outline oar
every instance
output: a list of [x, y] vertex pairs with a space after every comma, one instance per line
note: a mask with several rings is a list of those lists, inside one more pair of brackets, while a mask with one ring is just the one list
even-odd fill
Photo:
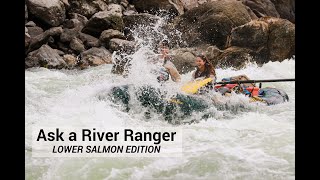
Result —
[[295, 81], [295, 79], [268, 79], [266, 80], [245, 80], [229, 81], [224, 81], [213, 83], [216, 84], [235, 84], [250, 83], [254, 83], [269, 82], [280, 82]]

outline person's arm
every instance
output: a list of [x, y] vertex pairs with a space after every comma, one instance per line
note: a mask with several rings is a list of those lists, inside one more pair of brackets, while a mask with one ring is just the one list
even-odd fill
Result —
[[192, 73], [192, 75], [191, 80], [195, 80], [195, 74], [196, 70], [195, 69]]
[[212, 80], [213, 83], [217, 82], [216, 81], [216, 76], [214, 72], [215, 71], [211, 71], [210, 76], [209, 76]]
[[209, 74], [211, 75], [209, 77], [214, 81], [212, 82], [216, 82], [216, 78], [213, 74]]
[[178, 71], [172, 62], [168, 61], [166, 62], [168, 63], [164, 64], [164, 66], [168, 71], [172, 80], [175, 82], [179, 82], [181, 81], [181, 77]]

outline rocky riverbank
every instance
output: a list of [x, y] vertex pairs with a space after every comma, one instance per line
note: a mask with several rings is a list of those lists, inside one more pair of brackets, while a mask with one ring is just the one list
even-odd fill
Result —
[[[25, 68], [38, 67], [54, 68], [59, 69], [65, 68], [70, 69], [82, 69], [103, 64], [116, 62], [111, 55], [115, 52], [132, 54], [141, 46], [132, 33], [135, 28], [146, 28], [158, 22], [161, 16], [166, 16], [166, 23], [161, 28], [170, 41], [175, 64], [181, 73], [187, 72], [192, 69], [195, 53], [200, 51], [204, 52], [216, 67], [230, 67], [241, 68], [249, 61], [254, 61], [260, 64], [270, 61], [281, 61], [295, 55], [295, 0], [290, 0], [26, 0], [25, 9]], [[155, 47], [162, 37], [154, 37]], [[115, 72], [121, 73], [124, 69], [117, 67]], [[121, 62], [117, 62], [117, 66], [121, 66]]]

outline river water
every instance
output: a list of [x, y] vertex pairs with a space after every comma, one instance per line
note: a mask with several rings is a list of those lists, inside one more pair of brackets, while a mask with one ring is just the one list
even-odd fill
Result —
[[[25, 101], [26, 131], [26, 179], [295, 179], [295, 83], [289, 82], [263, 83], [264, 87], [268, 86], [282, 89], [289, 95], [290, 101], [285, 103], [271, 106], [248, 103], [243, 96], [234, 97], [234, 102], [246, 104], [247, 110], [239, 112], [232, 112], [225, 111], [217, 112], [215, 116], [208, 119], [201, 120], [197, 123], [178, 125], [183, 131], [183, 156], [174, 158], [153, 157], [127, 158], [42, 158], [32, 157], [31, 131], [33, 126], [97, 126], [102, 127], [130, 125], [173, 127], [159, 116], [155, 116], [148, 120], [144, 119], [144, 113], [137, 111], [127, 113], [119, 109], [106, 99], [102, 101], [96, 98], [101, 92], [106, 91], [114, 86], [134, 82], [130, 77], [125, 78], [110, 73], [112, 65], [102, 65], [81, 71], [73, 70], [51, 70], [43, 68], [33, 68], [25, 71], [26, 93]], [[280, 62], [270, 62], [260, 67], [254, 64], [250, 64], [245, 68], [240, 70], [226, 69], [217, 69], [218, 79], [235, 75], [246, 74], [252, 79], [264, 79], [295, 78], [295, 60], [291, 59]], [[188, 81], [192, 73], [182, 74], [182, 82]], [[144, 108], [137, 106], [138, 110]], [[138, 78], [136, 83], [141, 83]]]
[[[82, 179], [181, 179], [286, 179], [295, 179], [295, 82], [285, 82], [263, 83], [263, 87], [275, 87], [283, 90], [288, 94], [290, 101], [282, 104], [267, 106], [257, 103], [249, 103], [248, 98], [242, 95], [236, 95], [228, 99], [228, 104], [241, 105], [241, 108], [220, 110], [213, 107], [214, 115], [207, 119], [200, 119], [201, 114], [194, 114], [184, 120], [198, 119], [196, 123], [176, 125], [170, 124], [160, 114], [152, 113], [150, 118], [145, 118], [145, 107], [138, 104], [131, 104], [132, 111], [126, 112], [106, 98], [102, 100], [96, 97], [107, 94], [112, 87], [128, 84], [159, 86], [154, 75], [149, 73], [152, 64], [147, 61], [148, 56], [152, 55], [149, 44], [155, 40], [151, 37], [167, 38], [157, 23], [146, 32], [141, 27], [136, 34], [136, 38], [141, 42], [145, 42], [145, 46], [141, 48], [132, 56], [133, 62], [130, 74], [126, 78], [111, 73], [112, 65], [103, 65], [80, 71], [76, 70], [55, 70], [43, 68], [33, 68], [25, 70], [25, 126], [26, 130], [25, 149], [25, 166], [26, 179], [54, 180], [59, 179], [77, 180]], [[59, 127], [63, 126], [76, 127], [89, 127], [159, 126], [166, 128], [178, 127], [182, 129], [183, 133], [182, 145], [183, 149], [182, 157], [97, 157], [93, 158], [83, 157], [74, 158], [32, 157], [32, 128], [40, 126]], [[272, 79], [295, 78], [295, 59], [288, 59], [281, 62], [270, 62], [261, 66], [251, 63], [241, 70], [229, 69], [216, 69], [219, 82], [224, 77], [246, 74], [251, 79]], [[182, 75], [182, 82], [178, 84], [167, 82], [162, 88], [173, 93], [177, 92], [183, 83], [188, 82], [191, 77], [191, 72]], [[156, 30], [156, 37], [150, 34]]]

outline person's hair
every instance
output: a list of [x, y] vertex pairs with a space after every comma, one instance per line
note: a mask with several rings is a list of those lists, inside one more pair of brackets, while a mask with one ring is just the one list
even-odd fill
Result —
[[165, 40], [162, 40], [160, 44], [162, 45], [160, 46], [167, 47], [169, 48], [169, 44], [168, 40], [164, 39]]
[[198, 54], [197, 57], [201, 58], [205, 63], [205, 72], [207, 76], [211, 76], [210, 75], [212, 71], [215, 77], [216, 75], [216, 73], [213, 65], [212, 64], [204, 54]]

